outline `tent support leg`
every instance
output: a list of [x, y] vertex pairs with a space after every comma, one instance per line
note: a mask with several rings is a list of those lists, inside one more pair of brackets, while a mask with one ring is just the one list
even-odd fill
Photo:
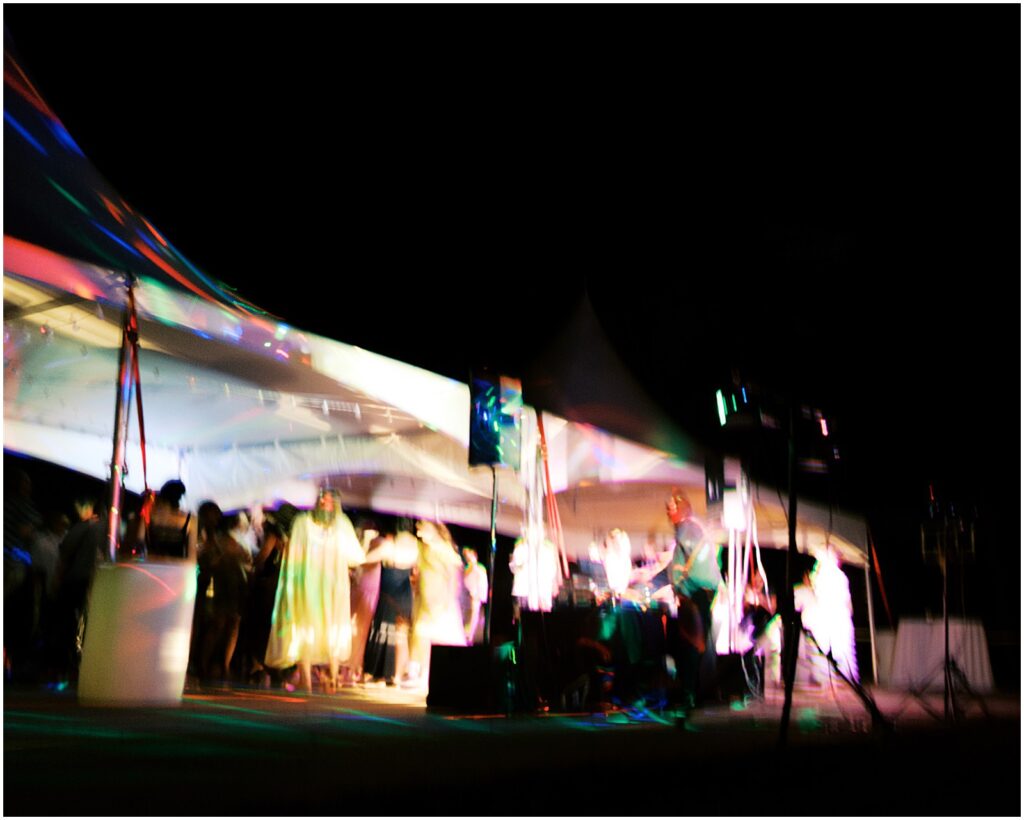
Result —
[[107, 545], [110, 562], [116, 562], [120, 534], [122, 493], [124, 466], [127, 446], [128, 409], [130, 405], [132, 382], [132, 363], [133, 349], [129, 336], [129, 325], [131, 321], [131, 297], [132, 285], [130, 281], [128, 285], [129, 296], [125, 304], [122, 326], [122, 341], [119, 357], [113, 446], [111, 464], [110, 490], [107, 529]]
[[485, 608], [484, 645], [490, 647], [491, 637], [492, 609], [494, 590], [494, 571], [496, 551], [496, 525], [498, 494], [497, 489], [497, 475], [495, 466], [491, 464], [492, 476], [492, 497], [490, 534], [491, 538], [490, 550], [488, 555], [487, 570], [489, 583], [488, 588], [488, 594]]
[[873, 678], [876, 688], [879, 684], [878, 656], [877, 653], [875, 624], [873, 608], [873, 599], [871, 585], [870, 560], [865, 565], [866, 596], [867, 600], [871, 652], [872, 660]]
[[787, 554], [785, 587], [782, 591], [783, 641], [784, 701], [780, 724], [779, 744], [783, 747], [787, 745], [800, 635], [800, 615], [795, 611], [794, 590], [798, 555], [796, 537], [797, 523], [796, 450], [795, 403], [791, 399], [789, 413], [788, 466], [789, 489], [789, 500], [788, 519], [789, 541]]

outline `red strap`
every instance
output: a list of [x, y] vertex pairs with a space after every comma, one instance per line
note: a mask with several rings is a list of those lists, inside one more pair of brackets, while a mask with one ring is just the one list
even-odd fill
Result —
[[129, 322], [126, 330], [132, 349], [133, 375], [139, 424], [142, 466], [143, 470], [144, 487], [148, 492], [147, 457], [146, 439], [144, 425], [143, 402], [141, 392], [141, 382], [139, 362], [139, 334], [138, 321], [134, 297], [134, 288], [129, 288], [128, 296], [129, 306]]
[[874, 543], [873, 538], [869, 528], [868, 532], [869, 544], [871, 551], [876, 576], [878, 580], [883, 604], [886, 610], [890, 626], [894, 626], [894, 623], [886, 594], [881, 572], [880, 565]]
[[567, 557], [557, 503], [552, 490], [548, 460], [548, 452], [542, 416], [542, 411], [537, 411], [538, 428], [541, 445], [541, 452], [544, 469], [546, 496], [549, 517], [558, 547], [562, 565], [563, 577], [568, 579], [570, 576]]

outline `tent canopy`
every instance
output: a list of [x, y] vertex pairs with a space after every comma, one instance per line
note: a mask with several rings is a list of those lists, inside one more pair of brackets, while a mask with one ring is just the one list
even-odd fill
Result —
[[[414, 516], [433, 516], [470, 527], [489, 527], [490, 470], [468, 467], [470, 396], [466, 385], [392, 359], [279, 324], [269, 339], [265, 319], [229, 314], [202, 300], [142, 277], [135, 296], [140, 310], [141, 368], [151, 485], [182, 476], [194, 502], [210, 497], [226, 508], [284, 499], [309, 504], [325, 479], [341, 488], [349, 505]], [[4, 237], [5, 334], [4, 446], [102, 478], [109, 474], [121, 314], [126, 293], [122, 277], [102, 268], [73, 260], [10, 237]], [[683, 487], [699, 515], [704, 513], [704, 467], [580, 422], [545, 413], [551, 479], [571, 555], [614, 526], [628, 531], [638, 553], [645, 539], [671, 536], [662, 504], [673, 486]], [[833, 543], [847, 562], [864, 563], [864, 521], [801, 502], [797, 540], [805, 552]], [[788, 542], [784, 511], [776, 491], [754, 488], [760, 543], [781, 548]], [[514, 472], [502, 468], [499, 472], [499, 532], [518, 536], [526, 497]], [[143, 489], [137, 426], [130, 427], [128, 488]]]

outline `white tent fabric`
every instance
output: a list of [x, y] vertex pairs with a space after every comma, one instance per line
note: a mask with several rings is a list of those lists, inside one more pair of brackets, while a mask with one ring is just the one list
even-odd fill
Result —
[[[341, 489], [347, 504], [487, 529], [490, 521], [491, 471], [468, 466], [469, 386], [350, 345], [296, 330], [269, 317], [253, 316], [142, 277], [136, 290], [141, 326], [141, 363], [150, 486], [178, 476], [185, 480], [192, 506], [210, 497], [227, 509], [284, 499], [300, 505], [312, 503], [318, 485], [327, 479]], [[116, 374], [124, 284], [119, 275], [5, 236], [4, 245], [5, 353], [4, 382], [4, 447], [105, 479], [109, 474]], [[544, 413], [550, 472], [570, 555], [581, 553], [592, 539], [615, 526], [627, 530], [637, 552], [646, 538], [671, 536], [662, 503], [673, 485], [684, 488], [698, 513], [704, 513], [704, 467], [581, 423]], [[797, 537], [801, 550], [812, 551], [831, 541], [847, 563], [865, 564], [866, 534], [863, 520], [801, 502]], [[498, 470], [499, 532], [518, 537], [528, 502], [522, 485], [512, 470]], [[775, 491], [759, 487], [755, 497], [762, 546], [784, 547], [788, 542], [784, 511]], [[143, 488], [137, 428], [132, 424], [129, 437], [127, 486], [136, 492]]]

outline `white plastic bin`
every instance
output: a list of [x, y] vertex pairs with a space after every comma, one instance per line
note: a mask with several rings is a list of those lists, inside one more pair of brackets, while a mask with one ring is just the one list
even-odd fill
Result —
[[78, 689], [79, 701], [88, 706], [176, 705], [181, 703], [187, 669], [196, 587], [196, 567], [194, 562], [164, 562], [103, 564], [98, 565], [91, 594]]

